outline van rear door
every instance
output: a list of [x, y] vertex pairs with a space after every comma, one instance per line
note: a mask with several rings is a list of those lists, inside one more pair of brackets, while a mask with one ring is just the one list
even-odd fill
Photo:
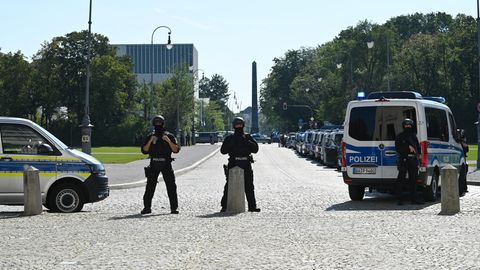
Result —
[[405, 118], [412, 119], [416, 124], [417, 122], [416, 110], [413, 103], [401, 104], [402, 102], [396, 102], [396, 103], [383, 106], [379, 108], [382, 117], [380, 131], [381, 142], [379, 145], [379, 149], [381, 149], [382, 179], [396, 179], [398, 175], [397, 162], [397, 154], [395, 146], [395, 140], [397, 135], [403, 131], [402, 123]]
[[376, 179], [381, 180], [382, 176], [381, 166], [382, 162], [380, 150], [378, 146], [381, 143], [376, 136], [380, 127], [379, 121], [382, 117], [377, 104], [372, 103], [371, 105], [365, 104], [361, 104], [361, 106], [354, 106], [349, 112], [349, 118], [346, 130], [349, 135], [345, 137], [346, 149], [346, 157], [347, 173], [350, 178], [359, 178]]
[[411, 105], [392, 104], [387, 101], [383, 102], [373, 102], [369, 104], [361, 104], [364, 106], [353, 107], [350, 112], [350, 117], [348, 125], [348, 136], [353, 141], [350, 143], [346, 141], [346, 152], [347, 172], [350, 177], [355, 178], [364, 178], [377, 179], [376, 183], [381, 184], [387, 179], [396, 179], [398, 172], [396, 165], [397, 157], [395, 147], [395, 138], [397, 134], [401, 132], [401, 124], [404, 118], [410, 118], [416, 122], [416, 117], [415, 108]]

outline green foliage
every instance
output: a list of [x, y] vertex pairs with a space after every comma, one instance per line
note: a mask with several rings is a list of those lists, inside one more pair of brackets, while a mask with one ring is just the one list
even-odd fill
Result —
[[[343, 121], [345, 108], [349, 100], [353, 100], [358, 90], [373, 91], [416, 91], [424, 95], [442, 96], [447, 99], [447, 103], [457, 117], [457, 126], [466, 128], [468, 137], [475, 138], [475, 129], [472, 123], [476, 121], [475, 103], [479, 100], [478, 81], [478, 60], [476, 44], [476, 23], [474, 18], [461, 14], [454, 17], [444, 13], [423, 14], [417, 13], [412, 15], [400, 16], [391, 19], [382, 25], [363, 21], [342, 31], [331, 41], [314, 48], [305, 48], [286, 52], [284, 56], [274, 59], [274, 65], [269, 75], [262, 83], [260, 103], [265, 118], [263, 121], [273, 128], [281, 130], [298, 130], [298, 119], [306, 120], [310, 112], [304, 109], [291, 107], [286, 110], [282, 109], [282, 103], [311, 106], [315, 112], [315, 119], [320, 122], [328, 121], [340, 125]], [[372, 49], [367, 46], [369, 40], [374, 42]]]
[[13, 53], [4, 54], [0, 52], [0, 102], [1, 114], [4, 116], [17, 116], [31, 118], [35, 113], [35, 107], [30, 84], [31, 80], [31, 69], [23, 54], [19, 52], [12, 54]]

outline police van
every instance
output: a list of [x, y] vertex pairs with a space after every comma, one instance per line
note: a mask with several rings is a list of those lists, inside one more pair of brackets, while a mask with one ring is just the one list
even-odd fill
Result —
[[0, 204], [11, 205], [20, 205], [24, 203], [23, 178], [23, 171], [29, 165], [39, 169], [41, 195], [44, 206], [55, 212], [80, 212], [84, 204], [103, 200], [109, 196], [108, 179], [103, 165], [93, 157], [68, 147], [53, 135], [32, 121], [20, 118], [0, 117]]
[[443, 104], [445, 100], [440, 97], [423, 97], [417, 92], [398, 91], [400, 92], [373, 92], [365, 100], [351, 101], [347, 107], [344, 125], [344, 136], [342, 144], [342, 156], [341, 167], [344, 183], [348, 185], [349, 195], [352, 200], [362, 200], [366, 188], [388, 191], [392, 191], [398, 174], [397, 163], [397, 153], [395, 147], [395, 136], [403, 131], [402, 122], [405, 118], [411, 118], [415, 123], [414, 128], [421, 147], [421, 155], [417, 184], [423, 186], [424, 198], [428, 201], [433, 201], [437, 199], [441, 185], [440, 169], [449, 163], [458, 169], [460, 193], [466, 191], [466, 176], [468, 168], [461, 143], [463, 130], [457, 130], [454, 117], [449, 107]]

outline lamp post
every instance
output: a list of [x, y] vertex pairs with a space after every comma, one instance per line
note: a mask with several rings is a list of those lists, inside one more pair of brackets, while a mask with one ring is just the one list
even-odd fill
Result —
[[[390, 80], [390, 49], [388, 37], [385, 38], [386, 42], [386, 52], [387, 70], [387, 91], [391, 91]], [[367, 47], [368, 49], [372, 49], [374, 46], [374, 41], [368, 41], [367, 43]]]
[[[368, 84], [367, 89], [371, 87], [371, 85], [373, 70], [369, 70], [371, 69], [371, 57], [367, 57], [369, 58], [368, 64], [369, 66], [367, 68], [370, 73], [369, 76], [368, 80], [369, 86]], [[374, 41], [372, 40], [366, 43], [368, 50], [372, 49], [374, 46]]]
[[84, 110], [84, 114], [81, 125], [81, 130], [82, 138], [81, 136], [82, 146], [82, 152], [89, 154], [91, 153], [91, 135], [93, 126], [90, 121], [89, 112], [89, 108], [90, 74], [90, 64], [91, 42], [91, 26], [92, 0], [90, 0], [89, 9], [89, 19], [88, 23], [89, 25], [88, 29], [87, 42], [87, 53], [86, 80], [85, 101]]
[[[192, 126], [191, 131], [192, 135], [191, 139], [192, 141], [192, 145], [194, 145], [196, 144], [195, 131], [195, 88], [194, 88], [193, 99], [193, 105], [192, 122]], [[204, 72], [206, 72], [202, 69], [196, 69], [195, 71], [193, 66], [190, 66], [189, 69], [192, 72], [193, 86], [194, 87], [195, 87], [196, 73], [197, 75], [198, 71], [202, 71], [202, 80], [204, 77]]]
[[151, 118], [153, 114], [153, 110], [154, 90], [153, 78], [154, 70], [154, 57], [153, 40], [155, 32], [160, 28], [164, 28], [168, 29], [168, 38], [166, 46], [167, 49], [170, 50], [174, 47], [171, 43], [171, 37], [170, 39], [171, 33], [171, 29], [167, 26], [157, 26], [152, 33], [151, 38], [151, 45], [150, 50], [151, 48], [151, 61], [150, 66], [151, 78], [150, 83], [151, 87], [150, 104], [150, 117], [147, 118]]
[[[480, 105], [480, 101], [477, 107], [478, 112], [477, 123], [477, 145], [478, 149], [476, 167], [478, 171], [480, 168], [480, 109], [478, 109]], [[480, 5], [479, 0], [477, 0], [477, 41], [478, 57], [480, 57]], [[479, 80], [478, 84], [479, 90], [480, 92], [480, 58], [478, 61], [478, 65], [479, 71], [478, 69], [479, 75], [478, 73], [479, 77], [478, 80]]]

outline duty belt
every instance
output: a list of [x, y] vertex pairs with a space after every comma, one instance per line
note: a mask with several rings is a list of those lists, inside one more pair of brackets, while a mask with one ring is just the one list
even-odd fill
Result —
[[235, 157], [235, 161], [236, 160], [246, 161], [250, 159], [247, 157]]
[[151, 158], [152, 161], [159, 161], [164, 162], [168, 160], [165, 158]]

